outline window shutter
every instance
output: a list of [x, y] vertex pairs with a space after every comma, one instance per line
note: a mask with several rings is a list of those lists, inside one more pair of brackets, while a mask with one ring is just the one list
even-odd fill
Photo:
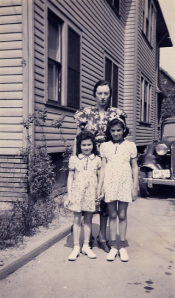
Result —
[[117, 107], [118, 105], [118, 68], [114, 63], [113, 66], [113, 80], [112, 87], [113, 91], [112, 98], [112, 105], [113, 107]]
[[79, 108], [80, 102], [80, 36], [70, 28], [68, 30], [68, 76], [67, 97], [67, 105], [71, 107]]
[[105, 58], [105, 80], [107, 80], [111, 85], [112, 73], [112, 61], [107, 58]]

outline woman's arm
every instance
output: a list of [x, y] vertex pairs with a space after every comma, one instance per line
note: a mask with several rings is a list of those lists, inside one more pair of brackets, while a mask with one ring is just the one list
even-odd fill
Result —
[[137, 198], [138, 194], [138, 169], [137, 158], [133, 158], [132, 160], [131, 158], [131, 164], [133, 179], [133, 188], [132, 192], [133, 200], [134, 202]]
[[105, 173], [106, 163], [106, 159], [104, 156], [102, 159], [100, 174], [98, 186], [98, 195], [99, 197], [101, 193], [104, 180]]
[[74, 175], [74, 171], [73, 170], [69, 170], [69, 172], [67, 182], [67, 189], [68, 195], [65, 201], [64, 202], [64, 207], [66, 207], [69, 203], [71, 199], [71, 192]]

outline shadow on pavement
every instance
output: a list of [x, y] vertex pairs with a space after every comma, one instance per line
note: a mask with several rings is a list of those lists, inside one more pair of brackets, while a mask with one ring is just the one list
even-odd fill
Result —
[[[95, 239], [93, 247], [97, 247], [98, 245], [96, 239], [98, 235], [99, 231], [99, 224], [93, 223], [92, 226], [92, 233]], [[71, 234], [67, 236], [66, 243], [64, 246], [65, 247], [73, 248], [73, 233], [71, 233]], [[84, 245], [83, 244], [84, 235], [83, 230], [83, 225], [82, 223], [81, 235], [80, 240], [81, 238], [80, 242], [80, 246]], [[107, 241], [108, 239], [110, 244], [110, 239], [109, 228], [107, 225]], [[120, 238], [118, 234], [116, 236], [117, 240], [117, 244], [119, 244], [120, 240]], [[126, 247], [130, 246], [129, 245], [128, 241], [126, 239]]]

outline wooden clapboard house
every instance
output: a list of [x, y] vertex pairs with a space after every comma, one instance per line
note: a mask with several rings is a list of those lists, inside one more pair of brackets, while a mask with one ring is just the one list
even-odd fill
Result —
[[[0, 0], [0, 174], [0, 195], [1, 201], [7, 201], [23, 195], [25, 188], [21, 183], [26, 172], [26, 166], [17, 154], [20, 147], [25, 147], [27, 142], [25, 130], [21, 124], [22, 119], [27, 119], [28, 115], [33, 113], [37, 110], [48, 110], [48, 115], [45, 127], [48, 149], [59, 169], [61, 157], [64, 150], [64, 143], [58, 131], [51, 124], [52, 120], [56, 119], [61, 115], [65, 116], [62, 128], [65, 139], [72, 142], [76, 133], [76, 126], [73, 115], [76, 110], [82, 107], [96, 105], [92, 93], [93, 86], [98, 80], [104, 78], [110, 81], [113, 88], [112, 105], [124, 109], [128, 116], [127, 123], [131, 132], [130, 139], [135, 141], [139, 149], [151, 142], [157, 136], [157, 118], [156, 114], [158, 104], [156, 91], [159, 65], [159, 48], [172, 46], [167, 27], [157, 0], [4, 0]], [[40, 144], [41, 128], [36, 126], [31, 131], [35, 145]], [[66, 183], [60, 180], [62, 184]]]

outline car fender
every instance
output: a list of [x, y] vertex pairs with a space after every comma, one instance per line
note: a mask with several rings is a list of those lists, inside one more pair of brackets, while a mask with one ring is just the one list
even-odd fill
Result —
[[154, 155], [150, 154], [146, 155], [142, 156], [142, 157], [140, 165], [140, 169], [145, 168], [143, 169], [147, 169], [147, 171], [150, 171], [150, 169], [152, 170], [156, 170], [163, 169], [163, 168], [158, 161], [158, 160]]

